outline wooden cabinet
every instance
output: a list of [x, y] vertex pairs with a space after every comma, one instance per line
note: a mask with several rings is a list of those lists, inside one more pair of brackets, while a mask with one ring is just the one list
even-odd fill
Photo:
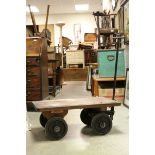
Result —
[[32, 101], [35, 101], [42, 100], [48, 97], [48, 63], [47, 48], [47, 44], [46, 39], [38, 37], [28, 37], [30, 38], [26, 38], [26, 94], [27, 108], [28, 110], [32, 108]]
[[[101, 78], [97, 76], [93, 76], [92, 79], [92, 86], [91, 88], [92, 96], [100, 96], [110, 98], [112, 98], [113, 92], [114, 78]], [[116, 78], [117, 82], [116, 80], [115, 98], [117, 100], [123, 102], [124, 98], [124, 95], [126, 79], [125, 77], [118, 77]]]
[[88, 65], [90, 63], [97, 63], [97, 52], [95, 50], [91, 49], [85, 49], [84, 51], [85, 61], [85, 65]]
[[61, 90], [59, 89], [62, 88], [63, 80], [63, 68], [60, 67], [60, 65], [59, 60], [48, 60], [49, 65], [49, 69], [51, 69], [51, 71], [48, 77], [49, 87], [49, 93], [53, 96], [55, 97], [57, 93], [57, 90]]

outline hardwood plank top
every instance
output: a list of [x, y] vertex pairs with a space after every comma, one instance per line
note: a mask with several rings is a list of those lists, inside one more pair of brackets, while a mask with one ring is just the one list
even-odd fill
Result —
[[39, 57], [40, 55], [40, 53], [34, 52], [30, 53], [32, 52], [27, 52], [26, 55], [28, 57], [37, 57], [35, 56]]
[[38, 101], [34, 101], [32, 102], [37, 111], [50, 111], [56, 109], [54, 110], [59, 110], [59, 109], [63, 110], [74, 109], [91, 108], [98, 108], [107, 107], [120, 106], [121, 104], [120, 102], [103, 97], [89, 97], [85, 98], [78, 98], [62, 99], [46, 100]]
[[[100, 77], [96, 75], [92, 76], [93, 80], [98, 81], [114, 81], [114, 77]], [[118, 81], [121, 81], [126, 80], [126, 77], [116, 77], [117, 82]]]

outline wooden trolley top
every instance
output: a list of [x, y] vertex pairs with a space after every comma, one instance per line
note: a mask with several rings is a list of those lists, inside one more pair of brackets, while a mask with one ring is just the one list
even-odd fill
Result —
[[47, 100], [39, 101], [33, 101], [34, 107], [35, 107], [37, 111], [41, 111], [41, 112], [45, 111], [58, 110], [63, 110], [74, 109], [91, 108], [100, 108], [107, 107], [120, 106], [121, 104], [121, 103], [114, 100], [109, 99], [104, 97], [90, 97], [86, 98], [78, 98], [62, 99]]

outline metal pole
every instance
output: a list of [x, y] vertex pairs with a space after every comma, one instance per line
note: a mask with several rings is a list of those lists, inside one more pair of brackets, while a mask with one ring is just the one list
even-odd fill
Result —
[[[115, 93], [116, 83], [117, 79], [116, 81], [117, 74], [117, 70], [118, 58], [119, 50], [120, 38], [117, 38], [117, 42], [116, 47], [117, 45], [116, 52], [116, 57], [115, 66], [114, 79], [113, 91], [113, 95], [112, 99], [115, 100]], [[111, 107], [111, 111], [115, 112], [114, 111], [114, 107]]]
[[60, 47], [62, 55], [62, 68], [63, 66], [63, 49], [62, 36], [62, 26], [60, 26]]
[[113, 96], [112, 98], [114, 101], [115, 97], [115, 92], [116, 84], [117, 70], [118, 58], [119, 48], [119, 44], [120, 40], [119, 42], [120, 39], [117, 39], [117, 43], [116, 56], [115, 66], [114, 79], [113, 92]]
[[55, 24], [60, 27], [60, 47], [62, 55], [62, 68], [63, 66], [63, 54], [64, 56], [63, 52], [63, 48], [62, 35], [62, 27], [66, 24], [62, 22], [58, 22], [60, 23]]

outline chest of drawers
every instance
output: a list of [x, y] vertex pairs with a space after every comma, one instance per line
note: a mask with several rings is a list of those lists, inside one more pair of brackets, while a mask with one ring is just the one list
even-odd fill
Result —
[[26, 41], [26, 97], [27, 109], [31, 109], [33, 107], [32, 105], [32, 101], [35, 101], [42, 100], [48, 97], [48, 62], [47, 49], [46, 40], [43, 38], [36, 38], [32, 37], [34, 38], [27, 38]]

